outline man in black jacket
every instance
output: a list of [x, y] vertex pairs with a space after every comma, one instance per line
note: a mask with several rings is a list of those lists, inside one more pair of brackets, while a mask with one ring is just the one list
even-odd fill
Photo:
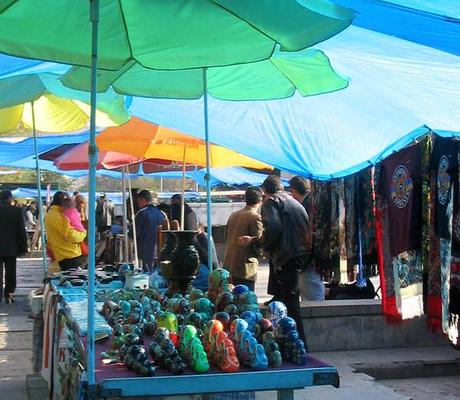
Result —
[[[6, 303], [10, 303], [14, 302], [13, 296], [16, 286], [16, 257], [27, 252], [27, 236], [25, 228], [23, 216], [21, 210], [12, 206], [12, 193], [8, 190], [4, 190], [0, 192], [0, 302], [4, 294]], [[5, 269], [5, 285], [3, 285], [3, 269]]]
[[307, 258], [310, 252], [311, 232], [307, 213], [302, 205], [285, 192], [280, 177], [271, 174], [262, 184], [265, 198], [262, 204], [261, 214], [264, 231], [261, 239], [248, 236], [240, 236], [240, 243], [245, 244], [251, 241], [261, 246], [269, 255], [271, 265], [269, 283], [269, 290], [274, 295], [273, 299], [284, 303], [288, 310], [288, 315], [296, 321], [300, 338], [306, 343], [303, 325], [300, 313], [300, 307], [298, 286], [299, 282], [299, 272], [305, 268]]
[[[325, 288], [318, 268], [312, 264], [311, 256], [307, 262], [307, 266], [304, 271], [300, 274], [299, 285], [300, 296], [302, 300], [315, 301], [321, 301], [325, 300]], [[307, 180], [299, 176], [295, 176], [290, 181], [290, 190], [293, 198], [299, 202], [305, 209], [308, 215], [310, 221], [310, 225], [312, 229], [312, 240], [314, 236], [314, 228], [311, 199], [309, 184]], [[314, 248], [313, 242], [311, 245], [312, 249]]]

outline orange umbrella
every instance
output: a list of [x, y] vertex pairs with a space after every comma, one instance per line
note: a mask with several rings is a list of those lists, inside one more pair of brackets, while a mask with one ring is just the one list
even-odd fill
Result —
[[[119, 152], [145, 158], [161, 159], [186, 162], [193, 165], [206, 166], [206, 160], [205, 141], [192, 137], [180, 132], [132, 117], [127, 123], [118, 126], [105, 129], [98, 135], [96, 140], [100, 150]], [[263, 163], [224, 147], [210, 144], [210, 166], [217, 167], [237, 166], [260, 169], [272, 169], [269, 165]]]
[[[180, 132], [132, 117], [127, 123], [114, 127], [107, 128], [98, 135], [96, 139], [97, 144], [101, 150], [119, 152], [133, 155], [139, 157], [179, 161], [183, 163], [182, 186], [181, 227], [183, 230], [184, 218], [185, 163], [201, 166], [206, 166], [206, 146], [205, 141], [192, 137]], [[237, 166], [260, 169], [269, 169], [273, 167], [221, 146], [210, 144], [209, 167], [220, 167]]]

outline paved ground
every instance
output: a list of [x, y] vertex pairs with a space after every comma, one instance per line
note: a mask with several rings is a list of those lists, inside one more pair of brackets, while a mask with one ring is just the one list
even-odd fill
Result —
[[26, 384], [26, 379], [27, 375], [32, 373], [32, 341], [33, 319], [29, 318], [30, 311], [27, 299], [27, 295], [31, 290], [40, 286], [42, 278], [42, 273], [39, 260], [24, 259], [19, 261], [17, 270], [18, 274], [18, 288], [16, 292], [16, 302], [10, 305], [4, 303], [0, 303], [0, 400], [28, 400]]
[[[313, 387], [295, 392], [295, 399], [321, 400], [325, 399], [344, 400], [435, 400], [440, 399], [447, 400], [460, 399], [460, 375], [403, 379], [377, 380], [366, 374], [354, 372], [356, 368], [375, 365], [392, 370], [403, 367], [410, 368], [421, 361], [427, 364], [449, 362], [460, 363], [460, 353], [447, 345], [440, 347], [412, 348], [399, 348], [355, 351], [351, 352], [326, 352], [313, 354], [318, 358], [329, 362], [337, 367], [341, 380], [341, 386], [338, 390], [331, 387]], [[39, 400], [43, 398], [33, 397], [33, 390], [28, 392], [26, 386], [26, 376], [32, 373], [32, 338], [33, 320], [29, 318], [29, 310], [26, 296], [30, 290], [40, 286], [42, 277], [40, 260], [23, 259], [19, 262], [17, 300], [13, 305], [0, 304], [0, 400]], [[267, 297], [265, 293], [267, 270], [262, 267], [257, 288], [261, 300]], [[276, 399], [276, 392], [262, 392], [256, 395], [257, 400]]]

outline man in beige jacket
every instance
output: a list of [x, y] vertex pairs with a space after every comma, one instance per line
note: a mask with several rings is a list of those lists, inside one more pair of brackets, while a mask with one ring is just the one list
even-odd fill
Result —
[[248, 286], [250, 290], [254, 291], [257, 276], [259, 251], [254, 244], [250, 244], [244, 245], [237, 239], [242, 236], [249, 236], [259, 239], [262, 235], [263, 226], [261, 216], [259, 210], [262, 200], [262, 191], [256, 187], [248, 187], [245, 193], [246, 207], [232, 214], [228, 220], [226, 234], [226, 246], [224, 260], [224, 267], [230, 271], [234, 285], [243, 284]]

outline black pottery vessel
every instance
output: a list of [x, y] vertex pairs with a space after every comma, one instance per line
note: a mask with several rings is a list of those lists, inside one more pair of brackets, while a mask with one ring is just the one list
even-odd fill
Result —
[[170, 285], [167, 290], [166, 294], [170, 296], [176, 293], [185, 294], [193, 279], [194, 280], [199, 269], [199, 255], [193, 243], [197, 231], [187, 230], [185, 231], [170, 231], [174, 236], [176, 240], [176, 244], [174, 249], [171, 254], [170, 261], [170, 267], [171, 273], [169, 277]]
[[162, 230], [161, 233], [164, 239], [164, 244], [160, 250], [159, 255], [159, 262], [169, 260], [171, 259], [171, 255], [175, 247], [176, 242], [175, 237], [172, 231], [166, 230]]

